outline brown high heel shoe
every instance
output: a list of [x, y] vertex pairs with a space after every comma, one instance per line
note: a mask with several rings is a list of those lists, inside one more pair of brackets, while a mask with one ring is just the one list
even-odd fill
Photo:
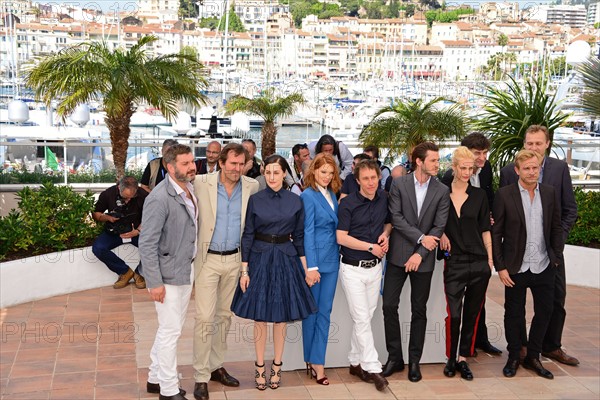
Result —
[[317, 379], [317, 373], [310, 363], [306, 363], [307, 367], [307, 375], [310, 375], [311, 379], [315, 379], [318, 384], [323, 385], [329, 385], [329, 382], [327, 376], [325, 376], [321, 379]]

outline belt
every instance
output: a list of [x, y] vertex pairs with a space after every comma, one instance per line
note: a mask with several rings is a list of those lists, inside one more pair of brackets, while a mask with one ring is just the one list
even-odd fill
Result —
[[380, 261], [378, 258], [367, 260], [354, 260], [346, 258], [343, 255], [341, 259], [342, 263], [368, 269], [372, 268], [378, 265]]
[[236, 248], [232, 250], [221, 251], [217, 251], [209, 249], [207, 252], [210, 254], [212, 254], [224, 256], [231, 255], [235, 254], [239, 252], [239, 248]]
[[290, 241], [290, 235], [292, 234], [280, 235], [274, 235], [259, 233], [255, 233], [254, 238], [258, 240], [274, 244], [280, 244], [285, 243]]

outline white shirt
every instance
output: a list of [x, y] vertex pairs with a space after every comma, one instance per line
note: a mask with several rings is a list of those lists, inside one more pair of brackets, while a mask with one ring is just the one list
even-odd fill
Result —
[[544, 271], [548, 266], [550, 262], [545, 242], [543, 230], [543, 210], [539, 188], [538, 184], [534, 191], [534, 198], [531, 200], [528, 190], [524, 189], [519, 181], [518, 184], [524, 211], [526, 227], [526, 234], [527, 241], [522, 264], [519, 273], [523, 273], [529, 270], [534, 274], [538, 274]]
[[316, 185], [317, 187], [321, 193], [325, 198], [332, 209], [333, 211], [334, 207], [333, 201], [328, 190], [317, 184]]
[[481, 188], [479, 175], [481, 171], [481, 168], [478, 168], [476, 172], [470, 177], [470, 182], [473, 187], [474, 187]]
[[417, 179], [415, 174], [413, 174], [414, 183], [415, 187], [415, 191], [417, 204], [417, 216], [419, 216], [421, 211], [422, 206], [427, 193], [428, 186], [431, 179], [431, 175], [425, 183], [421, 184]]
[[[198, 219], [198, 215], [197, 200], [194, 194], [194, 188], [190, 182], [186, 182], [186, 186], [190, 194], [191, 199], [187, 197], [186, 193], [169, 174], [168, 176], [169, 182], [175, 190], [178, 195], [181, 196], [185, 203], [187, 210], [189, 214], [192, 218], [194, 222], [196, 232], [195, 239], [196, 241], [198, 234], [198, 227], [197, 223]], [[194, 253], [193, 257], [195, 258], [197, 251], [197, 247], [195, 244], [194, 249]], [[193, 282], [193, 275], [192, 280]]]

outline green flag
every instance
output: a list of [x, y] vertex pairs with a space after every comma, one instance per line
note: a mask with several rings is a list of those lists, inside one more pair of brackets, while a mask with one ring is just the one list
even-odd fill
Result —
[[50, 147], [45, 147], [45, 155], [46, 163], [47, 167], [55, 171], [59, 170], [58, 169], [58, 161], [55, 154], [48, 148]]

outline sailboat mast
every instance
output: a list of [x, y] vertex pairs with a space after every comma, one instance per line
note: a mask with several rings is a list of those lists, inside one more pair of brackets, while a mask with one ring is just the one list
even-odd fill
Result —
[[222, 88], [222, 100], [221, 104], [223, 105], [225, 104], [226, 88], [228, 72], [227, 63], [228, 65], [228, 39], [229, 17], [229, 0], [225, 0], [225, 20], [224, 43], [224, 70]]

